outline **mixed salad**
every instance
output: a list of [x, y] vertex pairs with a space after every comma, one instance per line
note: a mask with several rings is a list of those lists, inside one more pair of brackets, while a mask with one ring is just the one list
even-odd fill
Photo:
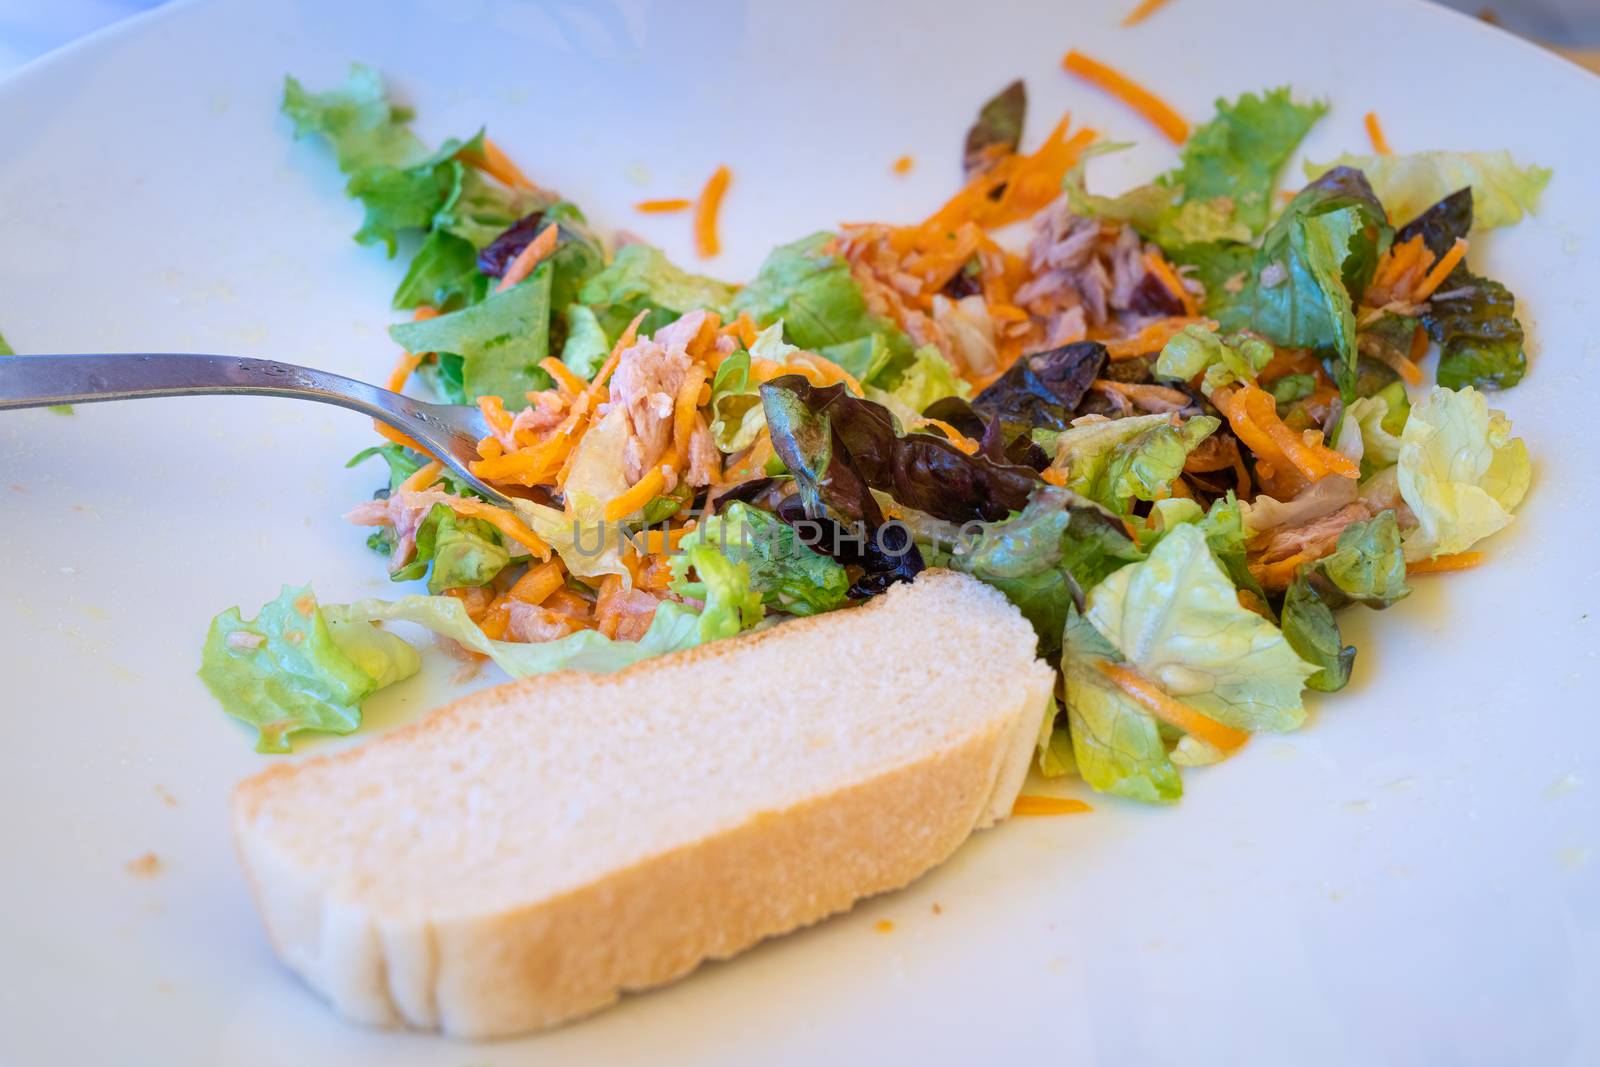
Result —
[[[1415, 575], [1475, 565], [1480, 541], [1508, 525], [1531, 480], [1528, 453], [1484, 393], [1516, 385], [1528, 366], [1512, 293], [1467, 265], [1468, 242], [1533, 210], [1550, 173], [1496, 153], [1373, 154], [1308, 165], [1298, 192], [1277, 192], [1280, 173], [1326, 107], [1279, 89], [1222, 101], [1204, 125], [1161, 124], [1182, 146], [1174, 169], [1117, 196], [1091, 190], [1085, 166], [1116, 147], [1062, 119], [1033, 151], [1022, 150], [1028, 94], [1018, 81], [984, 104], [964, 141], [962, 188], [921, 223], [847, 225], [778, 246], [742, 286], [692, 272], [631, 235], [602, 240], [575, 204], [529, 180], [483, 133], [430, 148], [415, 138], [376, 71], [357, 66], [343, 85], [317, 94], [288, 78], [282, 107], [298, 134], [324, 139], [365, 215], [355, 240], [411, 256], [392, 303], [411, 317], [389, 331], [402, 353], [389, 385], [480, 408], [490, 428], [471, 470], [515, 500], [511, 509], [491, 504], [394, 431], [349, 462], [385, 467], [378, 490], [348, 513], [404, 596], [345, 604], [320, 604], [308, 587], [290, 588], [250, 620], [231, 608], [212, 622], [200, 675], [228, 711], [258, 728], [261, 751], [284, 752], [300, 731], [352, 732], [366, 696], [418, 670], [418, 652], [383, 623], [419, 623], [457, 655], [521, 677], [566, 667], [606, 671], [794, 617], [847, 609], [934, 565], [968, 573], [1002, 590], [1037, 628], [1040, 652], [1060, 665], [1059, 709], [1040, 736], [1039, 768], [1127, 798], [1171, 803], [1183, 792], [1179, 767], [1222, 761], [1257, 732], [1293, 730], [1305, 720], [1304, 690], [1339, 691], [1356, 661], [1336, 614], [1352, 604], [1382, 609], [1405, 597]], [[716, 251], [716, 207], [732, 176], [721, 167], [697, 201], [647, 201], [641, 211], [690, 210], [701, 253]], [[1437, 347], [1436, 385], [1426, 385], [1419, 362]]]

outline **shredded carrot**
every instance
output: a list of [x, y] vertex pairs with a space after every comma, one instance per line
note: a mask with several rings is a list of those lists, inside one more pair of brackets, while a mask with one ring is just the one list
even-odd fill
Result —
[[634, 344], [637, 337], [638, 328], [649, 313], [648, 309], [638, 313], [619, 337], [610, 354], [595, 375], [588, 388], [590, 394], [597, 395], [605, 385], [618, 363], [623, 352]]
[[541, 604], [548, 596], [565, 585], [564, 569], [558, 557], [530, 568], [506, 593], [510, 598], [528, 604]]
[[1294, 579], [1299, 567], [1303, 564], [1315, 561], [1316, 557], [1304, 552], [1298, 552], [1293, 555], [1269, 564], [1264, 564], [1252, 569], [1258, 580], [1264, 588], [1270, 591], [1280, 591], [1286, 589]]
[[1144, 265], [1181, 304], [1185, 315], [1191, 317], [1198, 316], [1199, 311], [1198, 304], [1193, 294], [1184, 287], [1178, 275], [1159, 252], [1149, 251], [1144, 254], [1143, 259]]
[[1045, 469], [1041, 475], [1042, 480], [1052, 485], [1060, 487], [1064, 487], [1066, 483], [1066, 471], [1057, 467], [1052, 466]]
[[1365, 127], [1374, 150], [1377, 154], [1385, 156], [1392, 155], [1392, 151], [1387, 141], [1378, 119], [1377, 113], [1369, 110], [1364, 119]]
[[491, 140], [486, 137], [482, 140], [482, 155], [462, 154], [463, 161], [482, 170], [509, 187], [524, 191], [534, 191], [538, 188], [504, 152]]
[[492, 640], [503, 640], [509, 625], [509, 616], [510, 598], [502, 594], [491, 604], [477, 624], [484, 635]]
[[577, 376], [557, 357], [547, 357], [538, 364], [556, 383], [561, 392], [574, 396], [587, 390], [589, 383]]
[[1170, 696], [1157, 685], [1129, 666], [1098, 659], [1095, 664], [1110, 680], [1159, 719], [1225, 752], [1236, 750], [1248, 740], [1249, 734], [1222, 724]]
[[657, 465], [647, 472], [630, 488], [607, 503], [604, 509], [603, 516], [606, 521], [616, 521], [633, 515], [666, 489], [666, 467]]
[[496, 437], [490, 436], [479, 440], [476, 446], [479, 456], [485, 459], [499, 458], [505, 454], [505, 448]]
[[530, 243], [521, 250], [508, 266], [496, 287], [496, 292], [502, 292], [513, 287], [527, 278], [538, 264], [556, 248], [559, 235], [559, 226], [552, 222], [544, 227]]
[[408, 476], [398, 487], [399, 492], [413, 492], [422, 490], [433, 484], [439, 477], [442, 470], [442, 464], [434, 459]]
[[506, 410], [500, 396], [493, 394], [486, 394], [478, 397], [477, 404], [487, 423], [494, 429], [502, 433], [509, 432], [513, 421], [512, 417]]
[[[386, 384], [389, 391], [398, 393], [402, 391], [409, 377], [424, 358], [424, 354], [402, 353]], [[413, 321], [423, 321], [436, 317], [439, 311], [428, 305], [420, 305], [413, 311]]]
[[815, 370], [823, 380], [822, 384], [831, 384], [842, 382], [857, 395], [864, 395], [863, 387], [856, 378], [833, 361], [812, 352], [792, 353], [788, 365], [795, 368], [809, 367]]
[[1122, 27], [1130, 27], [1136, 25], [1144, 20], [1168, 2], [1168, 0], [1142, 0], [1121, 22]]
[[661, 199], [651, 199], [638, 202], [634, 205], [636, 211], [649, 214], [681, 212], [691, 207], [693, 202], [685, 198], [665, 198]]
[[1086, 813], [1094, 810], [1089, 804], [1079, 799], [1038, 795], [1019, 795], [1014, 802], [1011, 814], [1015, 816], [1030, 816]]
[[1454, 268], [1463, 259], [1468, 247], [1468, 242], [1463, 238], [1458, 237], [1451, 248], [1442, 256], [1437, 259], [1412, 294], [1412, 302], [1421, 302], [1431, 296]]
[[986, 231], [1031, 216], [1057, 196], [1066, 171], [1077, 162], [1082, 150], [1096, 139], [1093, 130], [1083, 129], [1067, 138], [1070, 116], [1065, 114], [1040, 146], [1032, 155], [1007, 154], [988, 170], [978, 174], [921, 225], [897, 228], [890, 235], [905, 245], [897, 251], [940, 248], [940, 242], [948, 242], [964, 223], [972, 223]]
[[1391, 350], [1386, 346], [1379, 346], [1376, 353], [1380, 361], [1394, 369], [1409, 385], [1418, 386], [1422, 384], [1424, 375], [1421, 370], [1412, 359], [1403, 354]]
[[551, 551], [549, 545], [509, 511], [471, 498], [449, 496], [441, 501], [459, 514], [487, 521], [509, 539], [525, 547], [532, 555], [541, 560], [548, 559]]
[[421, 444], [402, 432], [374, 418], [373, 423], [374, 428], [379, 435], [393, 442], [418, 452], [431, 456], [431, 452]]
[[734, 483], [760, 476], [767, 461], [773, 457], [775, 453], [767, 426], [763, 426], [757, 437], [743, 457], [723, 472], [723, 483]]
[[1459, 553], [1437, 556], [1430, 559], [1408, 563], [1406, 569], [1407, 575], [1452, 572], [1474, 568], [1483, 563], [1486, 557], [1482, 551], [1467, 551]]
[[1414, 331], [1409, 352], [1409, 361], [1414, 364], [1419, 363], [1429, 349], [1430, 339], [1425, 327], [1419, 322]]
[[747, 312], [741, 312], [737, 318], [723, 325], [720, 329], [720, 333], [735, 337], [743, 346], [747, 348], [754, 344], [759, 332], [759, 328]]
[[1204, 325], [1213, 330], [1217, 329], [1217, 322], [1198, 316], [1183, 316], [1160, 319], [1148, 324], [1132, 337], [1117, 339], [1108, 339], [1100, 342], [1106, 347], [1109, 357], [1114, 361], [1131, 359], [1154, 352], [1159, 352], [1171, 339], [1190, 325]]
[[893, 162], [892, 169], [896, 175], [905, 175], [910, 173], [913, 168], [914, 162], [912, 157], [908, 155], [902, 155]]
[[930, 418], [924, 416], [921, 421], [923, 425], [933, 426], [942, 432], [949, 441], [958, 449], [968, 455], [976, 454], [979, 444], [959, 431], [945, 420]]
[[1310, 482], [1330, 474], [1353, 478], [1359, 477], [1359, 466], [1346, 456], [1321, 444], [1311, 445], [1287, 427], [1278, 416], [1272, 395], [1255, 386], [1244, 385], [1232, 390], [1217, 390], [1211, 401], [1226, 415], [1235, 434], [1260, 458], [1270, 462], [1280, 459], [1297, 470]]
[[662, 555], [676, 549], [684, 538], [694, 530], [695, 526], [684, 526], [669, 531], [657, 530], [644, 530], [638, 536], [638, 543], [640, 551], [647, 555]]
[[1074, 49], [1069, 51], [1062, 61], [1065, 70], [1093, 83], [1130, 106], [1157, 127], [1175, 144], [1182, 144], [1187, 138], [1189, 130], [1187, 121], [1162, 100], [1122, 74]]
[[674, 469], [683, 470], [687, 461], [690, 438], [693, 432], [700, 390], [706, 379], [706, 369], [703, 365], [691, 364], [680, 386], [675, 399], [672, 428], [673, 428], [671, 455]]
[[702, 258], [712, 258], [720, 252], [720, 242], [718, 232], [718, 214], [722, 199], [731, 180], [731, 172], [727, 166], [723, 165], [718, 167], [706, 183], [695, 205], [694, 232], [697, 253]]

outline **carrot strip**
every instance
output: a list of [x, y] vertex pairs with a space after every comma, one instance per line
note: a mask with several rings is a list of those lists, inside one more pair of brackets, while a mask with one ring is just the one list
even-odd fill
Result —
[[1191, 317], [1198, 316], [1199, 311], [1198, 304], [1193, 294], [1186, 289], [1175, 271], [1159, 253], [1151, 251], [1145, 253], [1143, 257], [1144, 265], [1181, 304], [1185, 315]]
[[1413, 360], [1402, 354], [1390, 350], [1385, 346], [1381, 346], [1377, 353], [1381, 361], [1396, 371], [1409, 385], [1418, 386], [1423, 383], [1423, 373]]
[[1439, 556], [1430, 559], [1408, 563], [1406, 569], [1407, 575], [1441, 573], [1459, 571], [1477, 567], [1485, 561], [1486, 557], [1482, 551], [1468, 551], [1459, 553]]
[[1424, 326], [1419, 323], [1415, 328], [1408, 355], [1409, 362], [1416, 364], [1425, 356], [1429, 348], [1430, 338]]
[[1014, 802], [1011, 814], [1015, 816], [1033, 816], [1087, 813], [1094, 810], [1090, 805], [1080, 799], [1037, 795], [1019, 795]]
[[431, 452], [421, 444], [402, 432], [374, 418], [373, 423], [375, 431], [381, 436], [390, 441], [431, 457]]
[[478, 397], [477, 404], [487, 423], [494, 429], [502, 433], [509, 432], [511, 428], [513, 420], [505, 408], [502, 399], [497, 395], [491, 393]]
[[[387, 390], [398, 393], [402, 391], [409, 377], [424, 358], [424, 354], [402, 353], [386, 384]], [[413, 311], [413, 321], [423, 321], [436, 317], [440, 313], [429, 305], [420, 305]]]
[[720, 252], [720, 242], [718, 232], [718, 214], [722, 199], [731, 180], [731, 173], [727, 166], [723, 165], [718, 167], [706, 183], [695, 206], [694, 232], [697, 254], [702, 258], [712, 258]]
[[640, 551], [647, 555], [661, 555], [677, 548], [683, 539], [694, 530], [695, 526], [684, 526], [670, 531], [656, 530], [645, 530], [639, 536]]
[[438, 460], [433, 460], [416, 471], [405, 479], [398, 487], [399, 492], [413, 492], [422, 490], [433, 484], [439, 477], [442, 470], [442, 465]]
[[1377, 154], [1386, 156], [1392, 155], [1392, 151], [1387, 141], [1378, 119], [1376, 112], [1370, 111], [1365, 116], [1364, 121], [1365, 127], [1374, 150]]
[[527, 278], [538, 264], [555, 249], [558, 241], [559, 231], [557, 224], [552, 222], [544, 227], [539, 233], [509, 264], [496, 287], [496, 292], [502, 292], [513, 287]]
[[1168, 695], [1158, 686], [1129, 666], [1098, 659], [1096, 665], [1110, 680], [1159, 719], [1225, 752], [1236, 750], [1248, 740], [1249, 734], [1222, 724]]
[[1281, 459], [1301, 473], [1307, 480], [1314, 481], [1330, 473], [1353, 478], [1359, 477], [1359, 467], [1345, 455], [1323, 445], [1309, 445], [1278, 418], [1272, 396], [1258, 387], [1245, 385], [1230, 391], [1218, 390], [1212, 397], [1213, 402], [1227, 417], [1236, 435], [1261, 458], [1270, 461]]
[[598, 396], [599, 391], [603, 388], [616, 367], [623, 352], [635, 343], [638, 328], [648, 313], [648, 309], [638, 313], [621, 335], [604, 363], [596, 373], [588, 388], [589, 393]]
[[604, 509], [603, 516], [606, 521], [616, 521], [632, 515], [664, 491], [666, 483], [665, 466], [656, 466], [642, 476], [633, 486], [607, 503]]
[[924, 416], [921, 421], [923, 425], [932, 426], [940, 430], [953, 445], [967, 455], [975, 455], [980, 445], [959, 431], [946, 421]]
[[509, 539], [523, 545], [534, 556], [542, 560], [548, 559], [551, 551], [549, 546], [519, 519], [508, 511], [473, 499], [452, 496], [443, 502], [460, 514], [487, 521]]
[[1142, 0], [1121, 22], [1122, 27], [1130, 27], [1136, 25], [1144, 20], [1168, 2], [1168, 0]]
[[1063, 66], [1067, 71], [1088, 81], [1121, 100], [1156, 126], [1175, 144], [1182, 144], [1187, 138], [1189, 130], [1187, 121], [1161, 99], [1117, 71], [1073, 49], [1063, 58]]
[[1066, 483], [1066, 470], [1052, 466], [1045, 469], [1041, 475], [1042, 480], [1050, 484], [1060, 487], [1064, 487]]
[[1413, 291], [1412, 298], [1413, 302], [1421, 302], [1431, 296], [1454, 268], [1463, 259], [1468, 247], [1468, 242], [1463, 238], [1458, 237], [1452, 247], [1442, 256], [1437, 259], [1419, 284]]
[[588, 387], [589, 383], [577, 376], [557, 357], [547, 357], [538, 364], [554, 380], [561, 391], [574, 396], [585, 391]]
[[484, 171], [504, 184], [512, 188], [524, 191], [534, 191], [538, 188], [504, 152], [495, 142], [486, 137], [482, 141], [483, 150], [482, 155], [465, 157], [465, 161]]
[[1190, 325], [1205, 325], [1212, 330], [1217, 329], [1217, 322], [1196, 316], [1162, 318], [1147, 325], [1132, 337], [1117, 339], [1107, 339], [1101, 342], [1113, 361], [1132, 359], [1164, 348], [1167, 342]]
[[1373, 285], [1384, 288], [1390, 288], [1409, 270], [1415, 266], [1425, 252], [1425, 247], [1420, 234], [1399, 245], [1392, 247], [1386, 254], [1375, 275]]
[[636, 211], [649, 214], [670, 213], [680, 212], [691, 207], [693, 202], [686, 198], [664, 198], [639, 201], [634, 206]]
[[910, 173], [913, 168], [914, 164], [913, 158], [908, 155], [902, 155], [895, 160], [892, 165], [892, 170], [894, 174], [903, 176]]
[[683, 469], [687, 459], [690, 438], [693, 432], [700, 390], [705, 381], [707, 372], [703, 365], [691, 364], [676, 394], [673, 417], [672, 462], [675, 469]]
[[559, 559], [554, 559], [530, 568], [506, 593], [510, 598], [528, 604], [541, 604], [548, 596], [564, 586], [565, 580], [563, 568]]

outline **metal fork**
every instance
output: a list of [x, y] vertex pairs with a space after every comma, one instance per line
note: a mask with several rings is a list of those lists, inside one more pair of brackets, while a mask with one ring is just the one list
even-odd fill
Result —
[[491, 432], [477, 407], [426, 403], [356, 380], [310, 368], [263, 359], [195, 354], [124, 353], [88, 355], [47, 355], [0, 358], [0, 410], [131, 399], [195, 395], [238, 394], [294, 398], [336, 405], [363, 413], [407, 435], [450, 469], [459, 479], [497, 505], [510, 506], [510, 499], [472, 474], [467, 465], [478, 457], [477, 442]]

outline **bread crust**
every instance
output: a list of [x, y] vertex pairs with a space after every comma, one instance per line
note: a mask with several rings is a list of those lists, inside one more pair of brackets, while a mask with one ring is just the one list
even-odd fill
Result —
[[[305, 870], [254, 827], [277, 789], [290, 785], [306, 764], [335, 764], [355, 758], [356, 751], [272, 768], [239, 785], [233, 797], [234, 837], [274, 947], [286, 964], [348, 1016], [363, 1023], [433, 1029], [468, 1038], [502, 1037], [556, 1025], [600, 1010], [627, 993], [685, 976], [706, 959], [719, 959], [851, 907], [857, 899], [902, 887], [948, 857], [974, 831], [1005, 817], [1020, 787], [1053, 683], [1053, 672], [1034, 659], [1019, 706], [1001, 709], [966, 734], [911, 761], [779, 810], [756, 812], [737, 825], [656, 854], [576, 888], [497, 913], [450, 917], [376, 915], [354, 902], [332, 899], [315, 871]], [[596, 695], [618, 678], [563, 672], [475, 693], [385, 737], [446, 734], [455, 720], [482, 704], [513, 704], [533, 687], [579, 686]], [[637, 665], [626, 674], [739, 655], [743, 648], [830, 623], [823, 615]], [[965, 577], [936, 574], [922, 580], [971, 582]]]

